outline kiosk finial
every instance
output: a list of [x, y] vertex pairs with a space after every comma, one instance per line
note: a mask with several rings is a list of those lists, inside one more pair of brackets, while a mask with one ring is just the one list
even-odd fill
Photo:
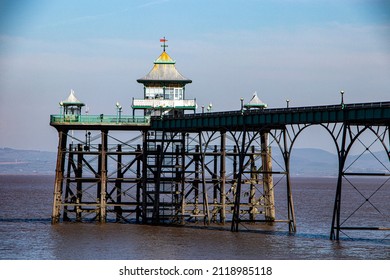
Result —
[[169, 40], [165, 39], [165, 35], [161, 40], [160, 38], [160, 42], [164, 43], [160, 46], [163, 47], [163, 51], [165, 52], [165, 48], [169, 46], [165, 44], [167, 43], [166, 42]]

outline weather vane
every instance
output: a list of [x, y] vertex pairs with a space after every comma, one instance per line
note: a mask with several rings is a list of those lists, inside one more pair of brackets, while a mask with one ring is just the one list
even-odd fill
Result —
[[165, 35], [161, 40], [160, 38], [160, 42], [164, 43], [160, 46], [163, 47], [163, 51], [165, 52], [165, 48], [169, 46], [165, 44], [167, 43], [166, 42], [169, 40], [165, 39]]

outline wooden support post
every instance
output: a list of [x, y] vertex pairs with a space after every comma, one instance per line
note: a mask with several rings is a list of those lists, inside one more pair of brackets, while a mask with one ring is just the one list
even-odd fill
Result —
[[60, 220], [60, 216], [62, 201], [63, 178], [64, 167], [65, 161], [65, 156], [67, 137], [67, 131], [58, 131], [58, 135], [59, 139], [58, 142], [57, 155], [56, 170], [54, 190], [53, 197], [53, 201], [52, 216], [51, 223], [54, 224], [58, 223]]
[[233, 150], [233, 194], [235, 194], [235, 190], [237, 185], [237, 180], [238, 174], [237, 167], [238, 163], [237, 159], [238, 155], [238, 150], [236, 145], [234, 145]]
[[176, 144], [175, 151], [175, 188], [173, 196], [173, 202], [175, 209], [175, 218], [177, 219], [179, 211], [180, 211], [180, 189], [182, 173], [181, 153], [181, 147], [177, 145]]
[[101, 131], [101, 144], [100, 159], [101, 163], [100, 170], [100, 197], [99, 206], [100, 204], [99, 211], [99, 220], [102, 224], [106, 222], [106, 218], [107, 212], [106, 214], [107, 207], [106, 203], [107, 181], [107, 136], [108, 132], [106, 131]]
[[214, 146], [213, 155], [213, 172], [212, 176], [213, 194], [213, 204], [214, 206], [212, 212], [211, 221], [216, 222], [219, 211], [220, 205], [218, 205], [219, 196], [218, 193], [219, 189], [218, 174], [218, 158], [219, 154], [218, 147], [217, 145]]
[[148, 152], [148, 143], [147, 145], [149, 131], [143, 131], [143, 145], [142, 164], [142, 223], [146, 224], [147, 222], [147, 215], [148, 197], [147, 190], [148, 178], [147, 169], [148, 164], [147, 162], [149, 150]]
[[234, 202], [233, 217], [232, 222], [231, 231], [238, 232], [240, 220], [240, 214], [241, 194], [242, 178], [244, 167], [244, 161], [246, 153], [246, 132], [245, 127], [244, 127], [241, 146], [239, 153], [239, 168], [237, 176], [237, 184], [235, 197]]
[[142, 189], [142, 176], [141, 178], [142, 171], [141, 162], [142, 164], [143, 155], [144, 151], [141, 150], [141, 147], [138, 143], [136, 151], [136, 160], [137, 164], [136, 171], [137, 187], [136, 194], [136, 223], [140, 223], [142, 211], [142, 203], [143, 203], [141, 195]]
[[218, 201], [218, 174], [217, 176], [218, 170], [218, 146], [216, 145], [214, 145], [213, 156], [213, 172], [212, 176], [213, 192], [213, 204], [216, 204]]
[[272, 172], [272, 166], [271, 149], [268, 145], [268, 132], [261, 132], [261, 152], [262, 160], [263, 182], [264, 199], [265, 215], [265, 219], [271, 222], [275, 220], [276, 216], [275, 209], [275, 203], [274, 190]]
[[205, 174], [205, 150], [203, 147], [202, 135], [199, 132], [199, 141], [200, 151], [201, 163], [202, 183], [202, 200], [204, 219], [204, 224], [209, 225], [210, 221], [210, 216], [208, 198], [206, 181]]
[[101, 219], [99, 218], [100, 212], [100, 208], [101, 194], [102, 182], [101, 178], [102, 170], [102, 144], [98, 144], [98, 149], [99, 153], [98, 160], [98, 170], [96, 174], [95, 175], [98, 180], [97, 185], [96, 194], [96, 198], [97, 204], [100, 206], [96, 209], [97, 213], [97, 219]]
[[188, 138], [189, 134], [187, 133], [182, 133], [182, 147], [181, 151], [182, 163], [181, 161], [182, 167], [182, 172], [181, 183], [180, 196], [181, 202], [180, 200], [181, 214], [180, 224], [184, 224], [185, 218], [184, 220], [185, 214], [186, 201], [185, 190], [186, 178], [185, 173], [186, 165], [185, 161], [186, 155], [186, 150], [189, 150], [189, 147], [186, 147], [186, 135]]
[[83, 151], [83, 145], [78, 143], [77, 148], [77, 163], [76, 167], [74, 171], [76, 183], [76, 203], [79, 204], [75, 206], [76, 211], [76, 221], [80, 222], [82, 219], [82, 209], [80, 205], [82, 202], [83, 189], [82, 188], [82, 176], [83, 172], [82, 171]]
[[[119, 145], [117, 145], [117, 165], [116, 170], [117, 168], [117, 174], [115, 182], [116, 194], [116, 198], [115, 203], [117, 204], [121, 204], [122, 200], [122, 182], [123, 176], [122, 169], [123, 165], [122, 160], [122, 147], [119, 143]], [[119, 222], [122, 217], [122, 215], [123, 211], [121, 206], [118, 205], [114, 207], [114, 209], [116, 213], [116, 222]]]
[[195, 174], [193, 186], [194, 190], [194, 208], [192, 212], [195, 216], [195, 220], [199, 219], [197, 217], [200, 211], [198, 207], [199, 199], [199, 184], [200, 178], [199, 180], [200, 166], [199, 162], [200, 160], [200, 154], [199, 145], [196, 145], [195, 150], [194, 160], [195, 162]]
[[[70, 180], [71, 182], [70, 176], [71, 178], [72, 165], [74, 165], [74, 161], [73, 156], [74, 158], [74, 153], [72, 150], [72, 144], [69, 144], [68, 153], [68, 160], [66, 176], [65, 193], [64, 200], [65, 204], [70, 203], [75, 203], [76, 201], [76, 196], [73, 192], [70, 187]], [[68, 216], [68, 207], [66, 204], [63, 208], [63, 219], [64, 221], [68, 221], [70, 220]], [[74, 211], [76, 212], [76, 207], [74, 207]]]
[[221, 145], [220, 150], [221, 148], [220, 165], [220, 202], [221, 206], [220, 215], [220, 222], [225, 225], [226, 217], [226, 132], [224, 131], [222, 132], [221, 133]]
[[161, 145], [157, 145], [156, 158], [155, 157], [156, 172], [154, 180], [154, 197], [153, 195], [154, 200], [153, 204], [152, 223], [157, 225], [160, 221], [160, 199], [161, 173], [163, 161], [163, 148]]
[[255, 147], [251, 145], [250, 162], [250, 186], [248, 202], [250, 206], [249, 209], [249, 219], [253, 221], [254, 219], [255, 221], [257, 212], [256, 202], [256, 187], [258, 179], [257, 169], [255, 163]]

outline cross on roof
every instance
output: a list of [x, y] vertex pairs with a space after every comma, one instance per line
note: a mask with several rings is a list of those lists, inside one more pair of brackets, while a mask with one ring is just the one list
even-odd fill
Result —
[[163, 47], [163, 51], [165, 52], [165, 48], [169, 46], [165, 44], [167, 43], [166, 42], [169, 40], [165, 39], [165, 38], [164, 36], [161, 40], [160, 38], [160, 42], [164, 43], [160, 46]]

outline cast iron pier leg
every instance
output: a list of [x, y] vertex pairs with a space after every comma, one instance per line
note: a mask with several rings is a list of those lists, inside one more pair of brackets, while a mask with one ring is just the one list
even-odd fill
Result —
[[342, 188], [343, 172], [346, 156], [346, 149], [345, 151], [347, 132], [347, 125], [343, 123], [343, 131], [341, 148], [338, 159], [339, 161], [339, 165], [337, 185], [335, 200], [334, 207], [332, 222], [332, 225], [330, 237], [331, 240], [339, 240], [340, 224], [341, 197]]
[[289, 150], [287, 146], [287, 134], [286, 127], [283, 131], [284, 143], [284, 158], [286, 175], [287, 195], [287, 209], [288, 213], [289, 229], [290, 232], [296, 232], [296, 225], [294, 207], [292, 193], [291, 187], [290, 172], [290, 154]]
[[67, 131], [58, 131], [59, 137], [57, 155], [56, 170], [53, 200], [52, 218], [51, 223], [54, 224], [58, 223], [60, 219], [61, 206], [62, 202], [63, 175], [64, 169], [65, 160], [65, 156], [67, 137]]

